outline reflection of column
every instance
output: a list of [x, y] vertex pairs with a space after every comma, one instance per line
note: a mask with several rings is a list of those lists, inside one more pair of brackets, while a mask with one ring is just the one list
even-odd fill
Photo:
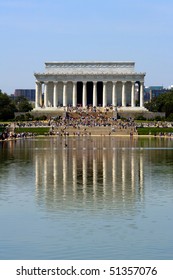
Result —
[[65, 106], [66, 108], [67, 104], [67, 82], [63, 82], [63, 106]]
[[67, 179], [67, 150], [65, 147], [62, 151], [62, 159], [63, 163], [62, 161], [63, 171], [63, 193], [64, 197], [66, 195]]
[[93, 154], [93, 190], [94, 198], [96, 198], [97, 192], [97, 174], [98, 176], [97, 171], [97, 161], [95, 151]]
[[87, 160], [86, 155], [87, 154], [83, 153], [82, 165], [83, 169], [83, 193], [85, 198], [87, 192], [87, 190], [86, 192], [87, 184]]
[[73, 185], [73, 195], [75, 199], [76, 197], [77, 182], [77, 166], [76, 151], [73, 155], [72, 160], [72, 171]]
[[94, 106], [97, 107], [97, 82], [94, 81], [93, 84], [93, 108]]
[[122, 151], [122, 196], [124, 199], [125, 189], [125, 152]]
[[48, 84], [46, 81], [44, 84], [44, 106], [47, 107], [48, 107]]
[[77, 106], [77, 83], [75, 82], [73, 82], [73, 93], [72, 100], [73, 98], [72, 102], [72, 106], [75, 107]]
[[39, 186], [39, 159], [37, 154], [36, 153], [35, 160], [35, 177], [36, 191], [38, 190]]
[[126, 101], [125, 88], [125, 83], [123, 80], [122, 85], [122, 106], [125, 107], [126, 105]]
[[112, 156], [112, 181], [113, 191], [112, 189], [113, 193], [113, 196], [115, 196], [116, 186], [116, 156], [115, 151], [114, 149]]
[[53, 107], [57, 107], [58, 103], [58, 84], [56, 81], [54, 84], [53, 98]]
[[106, 190], [107, 176], [107, 161], [105, 151], [103, 151], [103, 196], [107, 195], [106, 194]]
[[48, 165], [48, 161], [45, 155], [44, 158], [44, 186], [46, 190], [48, 186], [48, 168], [47, 163]]
[[135, 83], [136, 82], [132, 81], [131, 94], [131, 107], [135, 107]]
[[114, 81], [113, 83], [112, 92], [112, 106], [117, 106], [117, 97], [116, 84], [118, 82]]
[[132, 153], [131, 156], [131, 185], [132, 191], [134, 194], [135, 188], [135, 164], [134, 153]]
[[144, 170], [143, 159], [143, 155], [144, 154], [140, 153], [140, 157], [139, 162], [140, 160], [139, 165], [139, 179], [140, 193], [142, 199], [143, 194], [144, 180]]
[[108, 83], [104, 82], [103, 83], [103, 107], [106, 107], [107, 105], [107, 93], [106, 84]]
[[86, 86], [86, 82], [83, 82], [83, 95], [82, 102], [82, 106], [85, 107], [87, 106], [87, 97]]
[[58, 176], [57, 171], [58, 171], [57, 164], [57, 155], [55, 152], [53, 155], [53, 185], [55, 190], [54, 191], [57, 189], [57, 182], [58, 184], [57, 178], [57, 174]]
[[143, 82], [140, 82], [140, 107], [143, 107], [144, 106], [143, 102], [144, 104], [144, 100], [143, 96], [144, 92], [143, 94], [143, 89], [144, 85]]

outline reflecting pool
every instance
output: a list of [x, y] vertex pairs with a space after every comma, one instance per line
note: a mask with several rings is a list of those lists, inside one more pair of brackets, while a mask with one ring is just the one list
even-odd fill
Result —
[[173, 138], [137, 138], [104, 136], [100, 137], [83, 136], [65, 137], [56, 136], [51, 138], [47, 137], [43, 138], [25, 139], [14, 141], [0, 142], [0, 259], [107, 259], [173, 259]]

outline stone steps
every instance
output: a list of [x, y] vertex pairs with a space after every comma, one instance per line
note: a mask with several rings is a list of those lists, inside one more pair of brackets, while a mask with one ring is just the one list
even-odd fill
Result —
[[81, 127], [80, 129], [71, 127], [67, 127], [65, 130], [63, 127], [57, 127], [59, 128], [54, 128], [54, 133], [57, 134], [57, 132], [64, 135], [64, 134], [75, 135], [111, 135], [130, 135], [131, 131], [132, 133], [132, 128], [128, 128], [124, 129], [116, 128], [115, 131], [112, 131], [111, 127]]

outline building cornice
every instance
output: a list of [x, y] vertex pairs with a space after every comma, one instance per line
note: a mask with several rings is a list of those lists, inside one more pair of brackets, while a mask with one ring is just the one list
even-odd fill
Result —
[[63, 80], [70, 81], [103, 81], [101, 80], [110, 81], [112, 80], [117, 81], [123, 81], [121, 80], [128, 81], [143, 81], [146, 74], [147, 73], [133, 73], [129, 74], [125, 73], [120, 73], [116, 74], [112, 73], [79, 73], [68, 74], [64, 73], [59, 74], [45, 73], [34, 73], [35, 78], [39, 81], [45, 82], [43, 81], [49, 81], [53, 82], [54, 81], [65, 81]]
[[62, 62], [56, 61], [53, 61], [49, 62], [45, 62], [45, 65], [50, 65], [48, 64], [56, 65], [60, 65], [67, 64], [65, 65], [73, 64], [78, 65], [82, 64], [87, 65], [94, 64], [92, 65], [99, 64], [104, 64], [102, 65], [108, 64], [113, 65], [118, 64], [122, 65], [120, 64], [128, 64], [135, 65], [135, 62], [131, 61], [60, 61]]

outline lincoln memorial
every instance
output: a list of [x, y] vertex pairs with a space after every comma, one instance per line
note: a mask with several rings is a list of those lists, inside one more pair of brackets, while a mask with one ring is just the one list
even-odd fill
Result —
[[135, 62], [45, 62], [45, 69], [44, 73], [35, 73], [34, 75], [36, 79], [36, 86], [35, 109], [36, 111], [45, 110], [56, 110], [62, 108], [67, 108], [70, 106], [75, 108], [79, 106], [85, 108], [88, 106], [101, 107], [113, 106], [115, 108], [125, 110], [145, 110], [143, 102], [144, 82], [145, 73], [139, 73], [135, 72]]

